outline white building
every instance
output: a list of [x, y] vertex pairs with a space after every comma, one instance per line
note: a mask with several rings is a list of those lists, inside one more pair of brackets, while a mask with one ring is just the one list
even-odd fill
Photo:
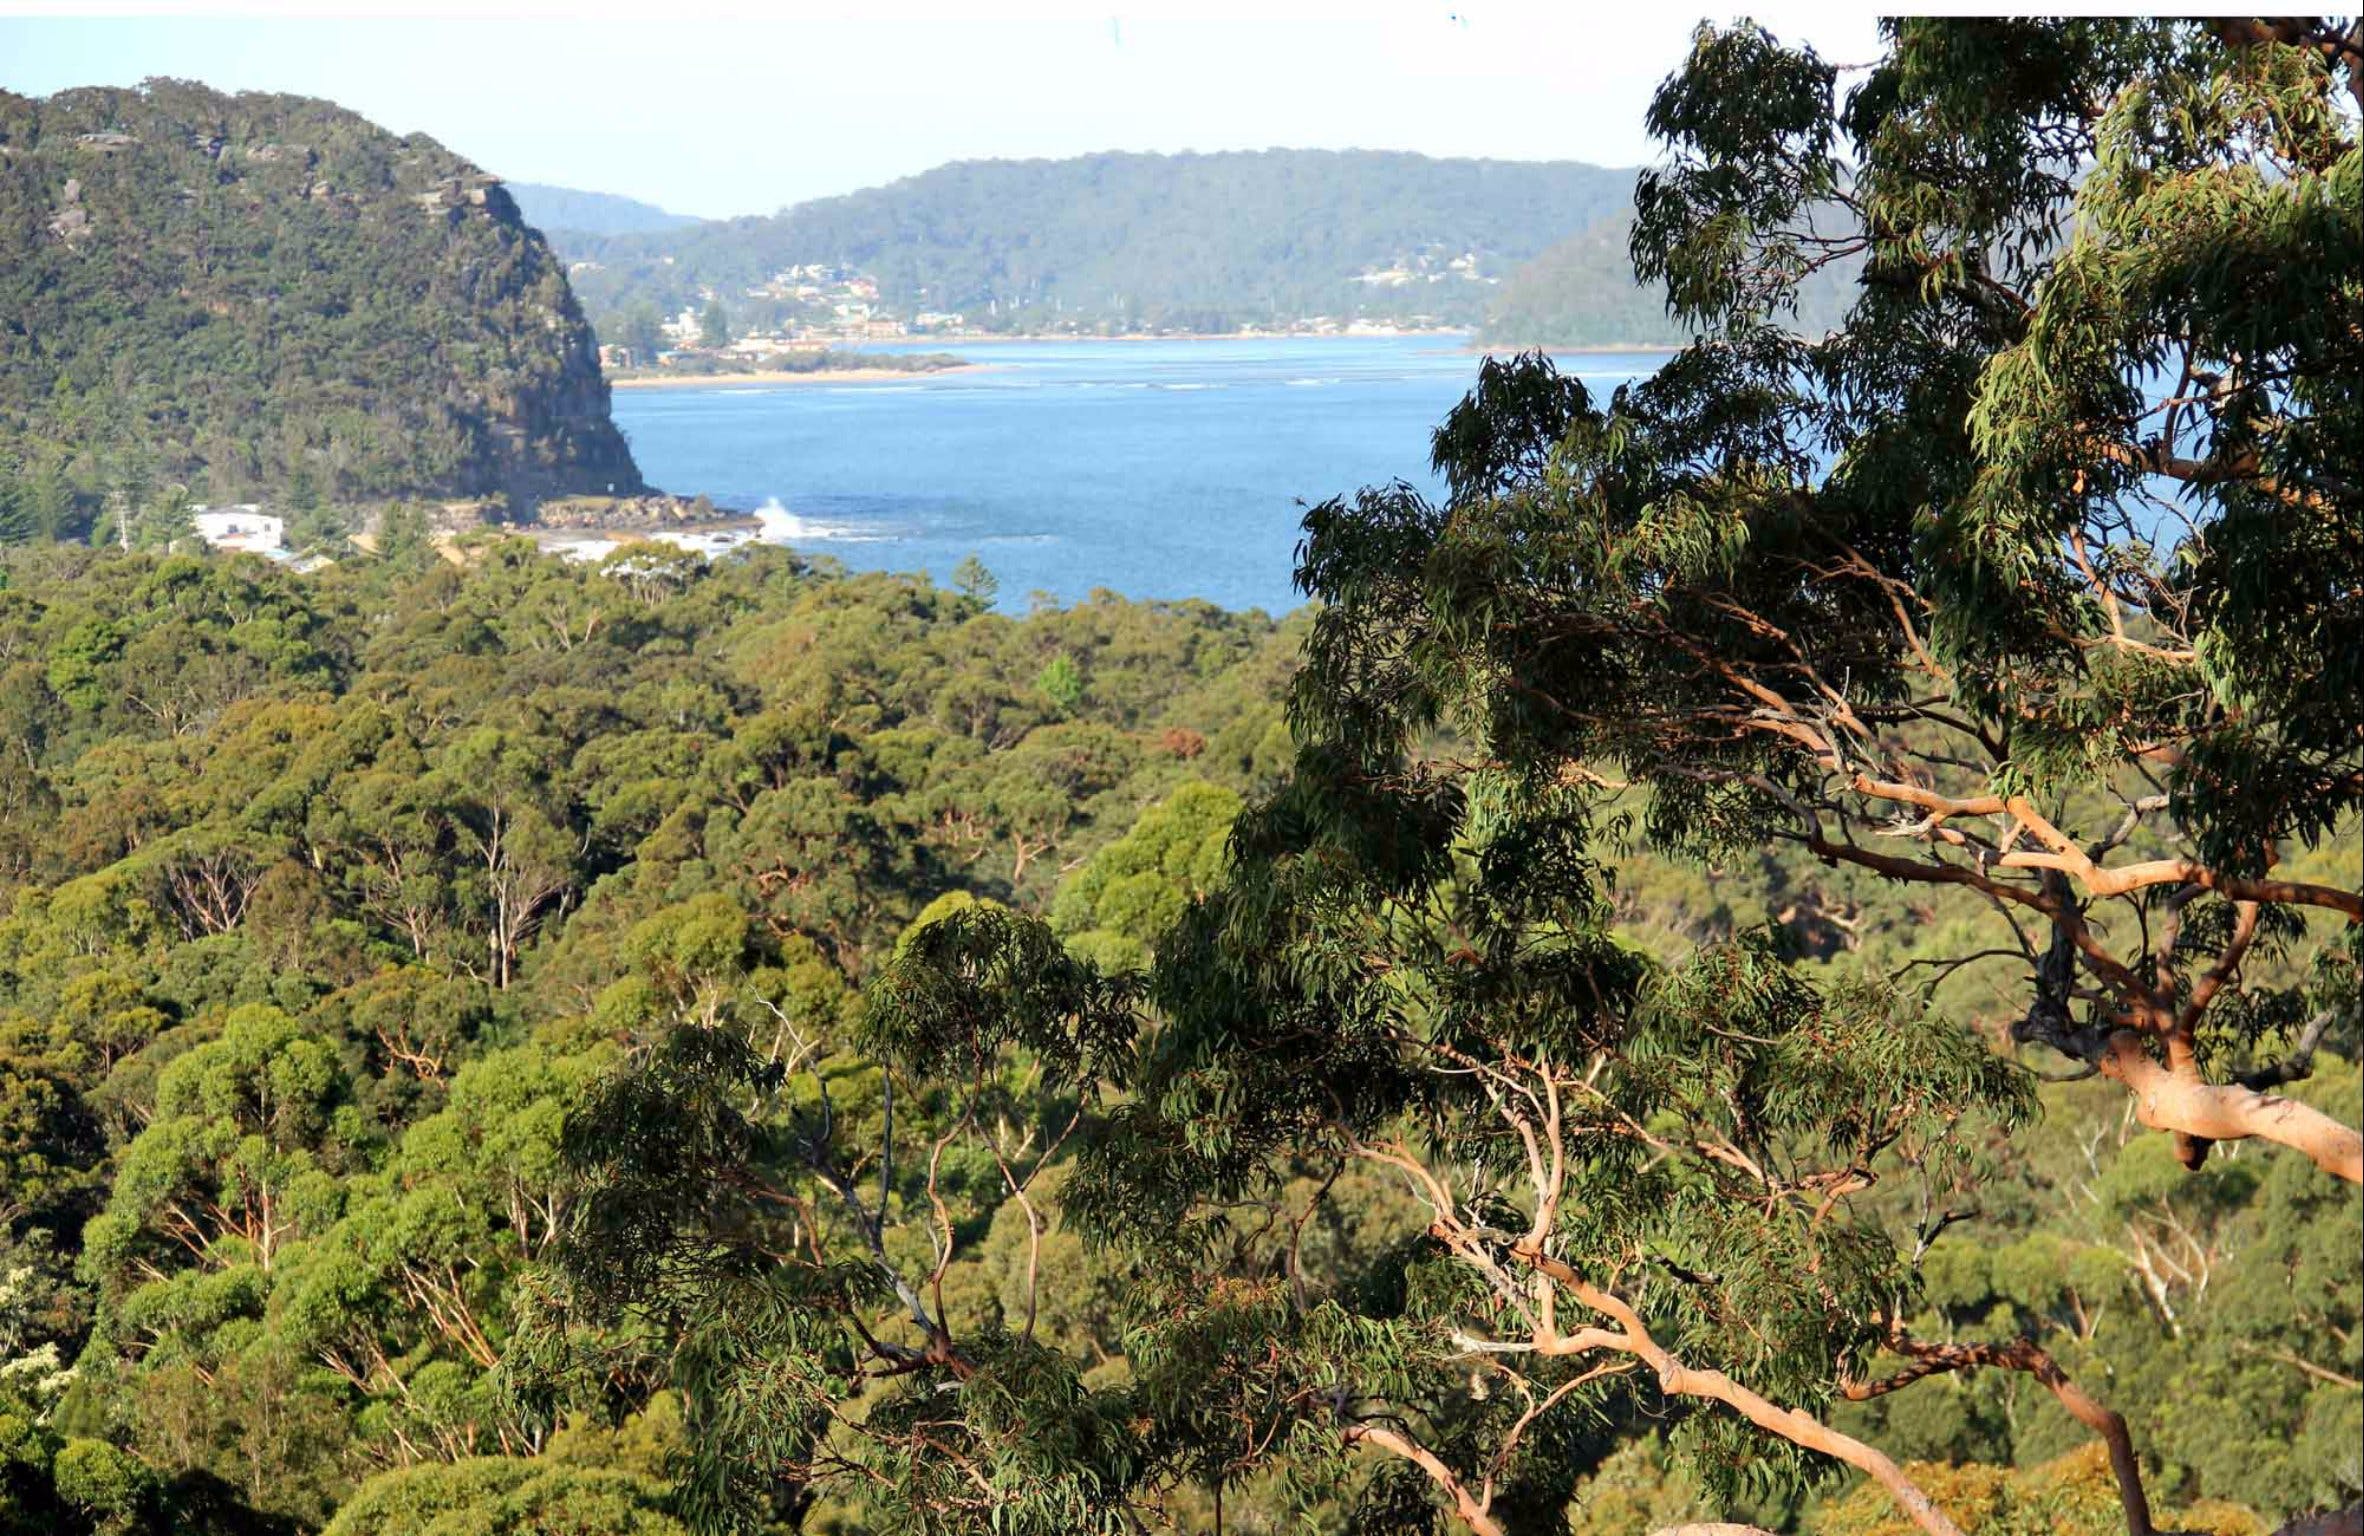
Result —
[[191, 521], [198, 536], [210, 547], [243, 551], [272, 556], [284, 549], [284, 519], [263, 512], [258, 504], [237, 504], [221, 507], [198, 506], [191, 509]]

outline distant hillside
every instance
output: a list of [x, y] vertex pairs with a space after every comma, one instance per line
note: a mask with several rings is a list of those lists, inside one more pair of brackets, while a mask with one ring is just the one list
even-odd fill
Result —
[[1550, 347], [1679, 344], [1689, 338], [1666, 314], [1663, 292], [1635, 281], [1626, 247], [1631, 225], [1630, 210], [1622, 210], [1554, 245], [1509, 275], [1492, 297], [1479, 335], [1485, 343], [1513, 347]]
[[542, 231], [564, 230], [602, 236], [670, 230], [693, 226], [702, 222], [693, 216], [674, 214], [651, 204], [618, 195], [531, 183], [505, 183], [527, 223]]
[[520, 503], [559, 493], [643, 488], [626, 443], [613, 424], [592, 338], [560, 266], [497, 181], [423, 136], [399, 138], [328, 102], [285, 96], [223, 94], [192, 83], [157, 80], [135, 90], [87, 88], [37, 100], [0, 93], [0, 470], [78, 488], [185, 483], [201, 499], [286, 491], [337, 499], [505, 493]]
[[[1663, 290], [1635, 282], [1627, 246], [1633, 222], [1630, 209], [1625, 209], [1558, 243], [1509, 275], [1494, 293], [1480, 331], [1481, 342], [1500, 347], [1577, 348], [1587, 346], [1682, 345], [1690, 333], [1667, 316]], [[1838, 325], [1852, 296], [1853, 267], [1819, 273], [1804, 286], [1794, 324], [1801, 330], [1817, 335]]]
[[1103, 154], [1069, 160], [957, 162], [883, 187], [797, 206], [775, 216], [702, 224], [692, 229], [604, 237], [558, 236], [586, 306], [603, 325], [642, 303], [674, 313], [709, 287], [728, 305], [774, 273], [797, 264], [856, 268], [877, 278], [880, 304], [900, 314], [949, 310], [990, 329], [1233, 329], [1316, 316], [1475, 325], [1485, 313], [1497, 281], [1550, 246], [1626, 205], [1633, 173], [1581, 164], [1436, 159], [1400, 153], [1275, 150], [1201, 155]]

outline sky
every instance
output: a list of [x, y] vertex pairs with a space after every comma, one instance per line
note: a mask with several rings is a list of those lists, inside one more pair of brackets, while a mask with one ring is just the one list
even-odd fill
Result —
[[[1285, 147], [1405, 149], [1429, 154], [1640, 165], [1654, 156], [1641, 120], [1651, 89], [1681, 62], [1704, 0], [1600, 6], [1483, 0], [1197, 0], [935, 4], [874, 0], [860, 6], [692, 0], [619, 6], [538, 0], [357, 6], [271, 0], [238, 8], [157, 0], [120, 15], [92, 5], [0, 0], [0, 88], [28, 95], [163, 75], [330, 98], [400, 133], [424, 132], [503, 178], [618, 193], [705, 218], [755, 213], [882, 183], [955, 159], [1065, 156], [1111, 149], [1170, 152]], [[1878, 51], [1871, 10], [1790, 3], [1747, 8], [1783, 38], [1809, 41], [1836, 63], [1865, 63]]]

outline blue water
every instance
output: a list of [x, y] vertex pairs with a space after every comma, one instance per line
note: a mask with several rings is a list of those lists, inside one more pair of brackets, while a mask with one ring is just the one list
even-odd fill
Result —
[[[1474, 382], [1479, 357], [1449, 337], [1001, 343], [969, 347], [975, 370], [906, 380], [615, 391], [613, 411], [650, 483], [743, 512], [775, 499], [794, 518], [792, 544], [857, 569], [928, 572], [941, 582], [971, 553], [996, 574], [1003, 608], [1022, 612], [1037, 591], [1069, 604], [1103, 588], [1134, 598], [1202, 598], [1229, 608], [1281, 612], [1302, 601], [1290, 582], [1303, 507], [1399, 478], [1430, 490], [1429, 434]], [[1571, 354], [1558, 362], [1601, 394], [1661, 361], [1648, 354]]]

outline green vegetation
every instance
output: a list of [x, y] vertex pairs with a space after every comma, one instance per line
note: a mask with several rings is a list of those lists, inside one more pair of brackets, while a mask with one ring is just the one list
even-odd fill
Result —
[[[1575, 233], [1509, 274], [1488, 304], [1479, 331], [1479, 341], [1493, 347], [1574, 350], [1590, 346], [1678, 346], [1690, 340], [1694, 331], [1668, 312], [1662, 288], [1636, 280], [1628, 251], [1633, 225], [1630, 210]], [[1841, 323], [1860, 274], [1860, 262], [1835, 262], [1814, 273], [1801, 286], [1797, 308], [1789, 323], [1810, 335], [1820, 335]]]
[[1560, 348], [1576, 345], [1678, 345], [1685, 339], [1668, 316], [1662, 292], [1635, 279], [1627, 252], [1632, 222], [1629, 215], [1603, 221], [1569, 236], [1510, 273], [1487, 307], [1479, 340], [1492, 346]]
[[[851, 1116], [879, 1112], [885, 1081], [847, 1033], [860, 990], [920, 911], [951, 895], [1039, 910], [1146, 808], [1214, 786], [1236, 797], [1273, 781], [1287, 757], [1277, 698], [1296, 632], [1203, 607], [1096, 602], [1019, 621], [920, 582], [820, 572], [769, 548], [722, 565], [639, 547], [590, 570], [495, 540], [457, 569], [423, 549], [300, 578], [256, 560], [54, 549], [16, 553], [0, 606], [14, 775], [0, 839], [0, 1530], [70, 1512], [124, 1531], [292, 1529], [543, 1531], [534, 1510], [565, 1509], [568, 1531], [676, 1532], [666, 1340], [625, 1329], [562, 1336], [614, 1359], [542, 1381], [512, 1375], [535, 1326], [553, 1247], [590, 1209], [564, 1158], [571, 1126], [613, 1101], [617, 1065], [666, 1048], [685, 1012], [805, 1039]], [[1007, 1238], [965, 1258], [971, 1293], [989, 1298], [1010, 1260]], [[1053, 661], [1072, 686], [1039, 685]]]
[[[1184, 1285], [1123, 1247], [1090, 1244], [1106, 1079], [1141, 1081], [1122, 1033], [1068, 1039], [1005, 1006], [1059, 988], [1066, 1018], [1127, 1021], [1163, 935], [1234, 881], [1226, 834], [1293, 760], [1280, 709], [1304, 630], [1202, 608], [1096, 602], [1015, 621], [921, 583], [811, 569], [776, 549], [721, 564], [639, 548], [591, 570], [484, 541], [456, 568], [421, 550], [299, 578], [251, 559], [20, 551], [0, 603], [10, 737], [28, 757], [0, 812], [0, 1191], [0, 1512], [35, 1529], [666, 1534], [751, 1509], [785, 1529], [894, 1529], [914, 1490], [934, 1517], [966, 1519], [963, 1487], [898, 1445], [947, 1380], [967, 1380], [963, 1457], [994, 1456], [1015, 1497], [1065, 1490], [1044, 1528], [1094, 1524], [1120, 1493], [1182, 1528], [1273, 1528], [1295, 1508], [1340, 1529], [1354, 1507], [1425, 1519], [1421, 1487], [1293, 1434], [1305, 1462], [1279, 1470], [1240, 1460], [1236, 1414], [1274, 1428], [1245, 1348], [1302, 1294], [1315, 1305], [1291, 1368], [1312, 1367], [1419, 1277], [1425, 1211], [1390, 1178], [1288, 1155], [1223, 1220], [1172, 1227], [1224, 1271]], [[1928, 1326], [2031, 1332], [2085, 1380], [2117, 1361], [2113, 1400], [2176, 1493], [2278, 1510], [2350, 1487], [2341, 1452], [2359, 1397], [2302, 1369], [2352, 1374], [2354, 1198], [2298, 1162], [2237, 1148], [2191, 1179], [2092, 1082], [2049, 1092], [2048, 1115], [1983, 1186], [1986, 1216], [1941, 1234], [1923, 1267]], [[1945, 954], [1960, 933], [1884, 883], [1779, 855], [1699, 866], [1635, 855], [1614, 900], [1636, 947], [1728, 943], [1771, 921], [1834, 982]], [[2076, 1425], [1991, 1375], [1907, 1418], [1878, 1403], [1849, 1424], [1913, 1457], [2030, 1464], [2076, 1446]], [[1958, 1071], [2011, 1004], [2009, 978], [1968, 968], [1946, 977], [1919, 1040]], [[1657, 1406], [1627, 1395], [1533, 1471], [1547, 1505]], [[803, 1428], [769, 1459], [701, 1470], [694, 1447], [742, 1448], [791, 1404]], [[2193, 1380], [2241, 1410], [2246, 1441], [2183, 1413]], [[1651, 1507], [1696, 1513], [1709, 1496], [1649, 1462]], [[1042, 1392], [1101, 1422], [1104, 1441], [1073, 1450]], [[947, 956], [989, 932], [1003, 960], [971, 975]], [[717, 1390], [746, 1369], [789, 1371], [752, 1399]], [[1463, 1369], [1432, 1382], [1483, 1425]], [[1121, 1202], [1126, 1230], [1163, 1219], [1145, 1191]], [[2352, 1120], [2353, 1080], [2309, 1098]], [[856, 1374], [873, 1348], [903, 1363], [880, 1380]]]
[[[1631, 173], [1578, 164], [1440, 160], [1410, 154], [1276, 150], [1202, 155], [1106, 154], [1067, 160], [958, 162], [885, 187], [799, 205], [772, 217], [713, 222], [685, 230], [588, 238], [569, 233], [554, 237], [569, 260], [597, 263], [575, 275], [583, 300], [607, 336], [642, 302], [669, 314], [700, 302], [701, 288], [732, 296], [792, 265], [824, 262], [874, 274], [882, 303], [901, 314], [948, 310], [987, 330], [1117, 332], [1145, 329], [1221, 332], [1320, 315], [1475, 324], [1495, 288], [1451, 271], [1454, 258], [1476, 255], [1481, 277], [1497, 279], [1565, 237], [1614, 214], [1631, 199]], [[1399, 286], [1355, 281], [1399, 266], [1412, 276]]]
[[[947, 901], [869, 982], [854, 1028], [887, 1077], [865, 1097], [763, 1021], [687, 1029], [615, 1078], [574, 1152], [591, 1185], [558, 1292], [576, 1325], [670, 1328], [692, 1427], [683, 1505], [699, 1525], [748, 1527], [850, 1496], [866, 1529], [1115, 1530], [1224, 1503], [1265, 1527], [1556, 1529], [1621, 1430], [1663, 1423], [1681, 1488], [1625, 1473], [1627, 1503], [1833, 1530], [2244, 1528], [2357, 1498], [2359, 1207], [2357, 811], [2364, 802], [2354, 340], [2364, 321], [2355, 127], [2337, 49], [2295, 23], [1896, 23], [1889, 57], [1842, 103], [1834, 69], [1751, 28], [1707, 33], [1652, 109], [1671, 156], [1640, 185], [1633, 254], [1705, 340], [1603, 407], [1537, 357], [1488, 367], [1434, 441], [1445, 506], [1397, 485], [1313, 510], [1298, 574], [1318, 608], [1291, 696], [1291, 776], [1245, 808], [1180, 796], [1099, 855], [1049, 914]], [[1068, 1276], [1036, 1206], [1054, 1199], [1119, 1285], [1120, 1334], [1070, 1324]], [[1633, 913], [1624, 894], [1701, 864], [1775, 898], [1735, 914]], [[976, 1228], [1025, 1238], [1025, 1285], [979, 1312], [951, 1266]], [[1787, 326], [1801, 283], [1849, 260], [1864, 270], [1843, 330], [1810, 342]]]
[[[790, 266], [822, 262], [877, 274], [883, 303], [902, 314], [947, 310], [986, 330], [1102, 333], [1160, 329], [1218, 333], [1326, 316], [1472, 327], [1487, 344], [1512, 347], [1681, 346], [1694, 332], [1667, 311], [1661, 290], [1635, 280], [1626, 249], [1632, 225], [1630, 174], [1576, 164], [1539, 165], [1273, 150], [1259, 155], [1097, 156], [1070, 161], [957, 163], [880, 189], [793, 207], [773, 217], [699, 223], [670, 216], [602, 218], [562, 201], [534, 221], [570, 259], [590, 263], [575, 278], [604, 335], [653, 353], [660, 316], [697, 303], [705, 288], [733, 295]], [[1843, 315], [1856, 271], [1852, 263], [1810, 282], [1797, 323], [1820, 331]], [[1464, 253], [1479, 257], [1480, 279], [1462, 278], [1449, 264]], [[1356, 281], [1400, 266], [1400, 282]], [[758, 316], [778, 305], [742, 298]]]
[[627, 448], [611, 423], [591, 338], [558, 264], [496, 182], [422, 136], [398, 138], [331, 104], [292, 97], [227, 94], [161, 79], [134, 90], [84, 89], [37, 100], [0, 94], [0, 538], [77, 536], [93, 522], [146, 512], [153, 503], [277, 498], [350, 502], [407, 496], [505, 496], [520, 508], [549, 493], [643, 489]]
[[[1390, 486], [1310, 511], [1299, 576], [1317, 604], [1285, 620], [1111, 597], [1011, 619], [973, 558], [946, 589], [756, 549], [723, 561], [637, 544], [590, 568], [482, 536], [442, 557], [401, 517], [364, 557], [304, 577], [251, 558], [35, 546], [0, 559], [0, 1533], [669, 1536], [692, 1533], [1641, 1532], [1712, 1519], [1812, 1536], [2353, 1530], [2363, 1517], [2364, 955], [2364, 504], [2359, 504], [2363, 27], [2119, 20], [1900, 22], [1860, 83], [1750, 27], [1706, 32], [1652, 107], [1669, 158], [1638, 187], [1632, 256], [1703, 341], [1605, 403], [1534, 356], [1488, 365], [1433, 439], [1445, 504]], [[1798, 293], [1844, 268], [1852, 301], [1833, 335], [1801, 338]]]

